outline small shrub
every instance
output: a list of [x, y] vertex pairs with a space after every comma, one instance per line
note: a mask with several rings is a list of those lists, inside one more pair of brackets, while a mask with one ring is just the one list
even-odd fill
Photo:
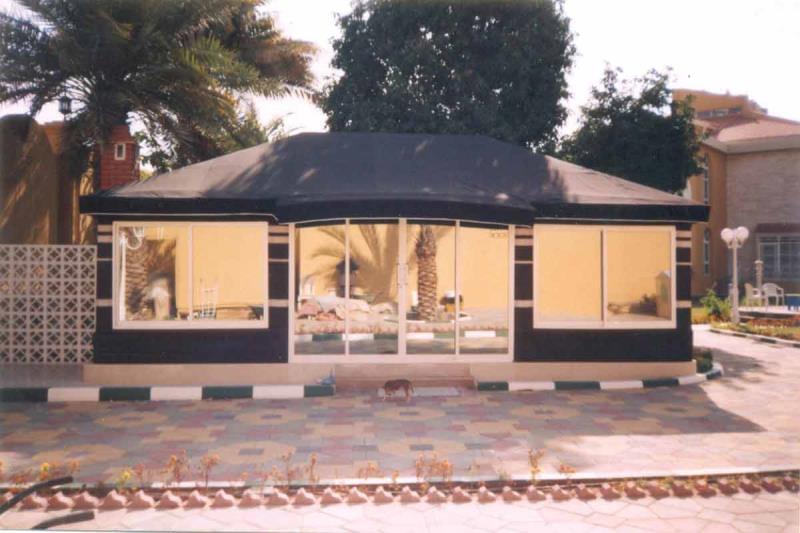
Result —
[[208, 491], [209, 482], [211, 471], [219, 464], [220, 460], [219, 456], [216, 454], [204, 454], [200, 460], [200, 465], [197, 470], [203, 479], [205, 491]]
[[731, 312], [731, 308], [729, 302], [721, 298], [715, 293], [713, 289], [708, 289], [705, 296], [700, 301], [703, 306], [706, 310], [709, 317], [712, 321], [721, 321], [725, 322], [730, 320]]
[[697, 373], [705, 373], [709, 371], [713, 368], [713, 356], [711, 350], [707, 348], [701, 348], [695, 347], [693, 351], [693, 357], [696, 363]]

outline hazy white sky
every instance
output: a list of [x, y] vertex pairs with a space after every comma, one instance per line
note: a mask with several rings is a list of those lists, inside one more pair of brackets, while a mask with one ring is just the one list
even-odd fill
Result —
[[[652, 68], [673, 67], [674, 87], [747, 94], [774, 115], [800, 121], [800, 70], [797, 66], [797, 56], [800, 51], [800, 1], [796, 0], [581, 0], [565, 0], [565, 10], [570, 19], [578, 54], [568, 82], [572, 96], [568, 103], [570, 117], [564, 129], [568, 131], [575, 127], [580, 105], [586, 102], [591, 86], [599, 82], [606, 63], [623, 68], [623, 76], [637, 76]], [[328, 65], [332, 55], [331, 41], [337, 33], [336, 15], [350, 11], [351, 0], [273, 0], [267, 5], [288, 36], [315, 42], [321, 50], [312, 67], [321, 84], [334, 73]], [[273, 100], [259, 99], [256, 106], [263, 121], [283, 115], [289, 132], [325, 130], [325, 115], [310, 103], [297, 99]], [[43, 121], [61, 119], [52, 103], [38, 117]], [[2, 114], [24, 110], [24, 106], [7, 106], [0, 109]], [[9, 0], [0, 0], [0, 9], [10, 4]]]

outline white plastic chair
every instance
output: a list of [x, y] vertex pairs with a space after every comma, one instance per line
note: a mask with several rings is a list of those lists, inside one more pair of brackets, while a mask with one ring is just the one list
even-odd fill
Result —
[[762, 285], [763, 294], [763, 298], [769, 306], [771, 298], [775, 298], [776, 305], [785, 305], [785, 296], [784, 289], [773, 283], [766, 283]]
[[753, 305], [752, 302], [756, 302], [756, 305], [763, 306], [763, 296], [761, 290], [755, 288], [749, 283], [745, 283], [745, 300], [749, 305]]

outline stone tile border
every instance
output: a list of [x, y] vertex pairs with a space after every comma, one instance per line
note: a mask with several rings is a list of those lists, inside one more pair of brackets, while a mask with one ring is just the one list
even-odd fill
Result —
[[711, 327], [710, 331], [714, 333], [731, 336], [750, 339], [759, 342], [771, 344], [775, 344], [800, 348], [800, 341], [796, 341], [785, 339], [781, 339], [773, 337], [761, 335], [740, 332]]
[[86, 386], [64, 387], [0, 387], [0, 403], [7, 402], [75, 402], [142, 401], [195, 400], [220, 399], [286, 399], [333, 396], [335, 392], [335, 385], [259, 385], [237, 386], [163, 386], [141, 387], [98, 387]]
[[436, 504], [476, 502], [489, 503], [499, 500], [509, 502], [518, 501], [525, 497], [532, 502], [547, 500], [562, 502], [574, 499], [586, 501], [602, 498], [606, 500], [652, 498], [730, 497], [742, 491], [752, 495], [763, 491], [774, 493], [784, 491], [797, 494], [800, 489], [797, 471], [782, 471], [763, 476], [732, 475], [728, 476], [648, 479], [644, 478], [584, 482], [570, 479], [564, 484], [552, 484], [502, 481], [484, 484], [436, 483], [423, 481], [407, 484], [392, 484], [387, 491], [384, 485], [350, 486], [339, 483], [334, 486], [305, 486], [260, 488], [240, 486], [193, 488], [175, 486], [121, 491], [89, 490], [84, 486], [65, 487], [54, 494], [49, 490], [36, 494], [14, 496], [9, 489], [0, 493], [0, 512], [14, 507], [21, 510], [108, 509], [127, 508], [131, 510], [191, 508], [268, 507], [348, 504], [357, 505], [369, 503], [380, 504], [395, 502], [410, 504], [424, 502]]
[[611, 390], [649, 388], [668, 386], [691, 385], [719, 378], [723, 375], [723, 367], [718, 363], [713, 363], [712, 369], [708, 372], [676, 377], [639, 380], [598, 381], [491, 381], [477, 382], [477, 391], [506, 391], [511, 392], [522, 391], [573, 390]]

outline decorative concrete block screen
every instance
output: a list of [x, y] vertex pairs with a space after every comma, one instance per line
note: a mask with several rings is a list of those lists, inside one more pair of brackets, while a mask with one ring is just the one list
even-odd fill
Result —
[[92, 245], [0, 245], [0, 363], [82, 363], [92, 359], [92, 337], [95, 325], [96, 247]]

